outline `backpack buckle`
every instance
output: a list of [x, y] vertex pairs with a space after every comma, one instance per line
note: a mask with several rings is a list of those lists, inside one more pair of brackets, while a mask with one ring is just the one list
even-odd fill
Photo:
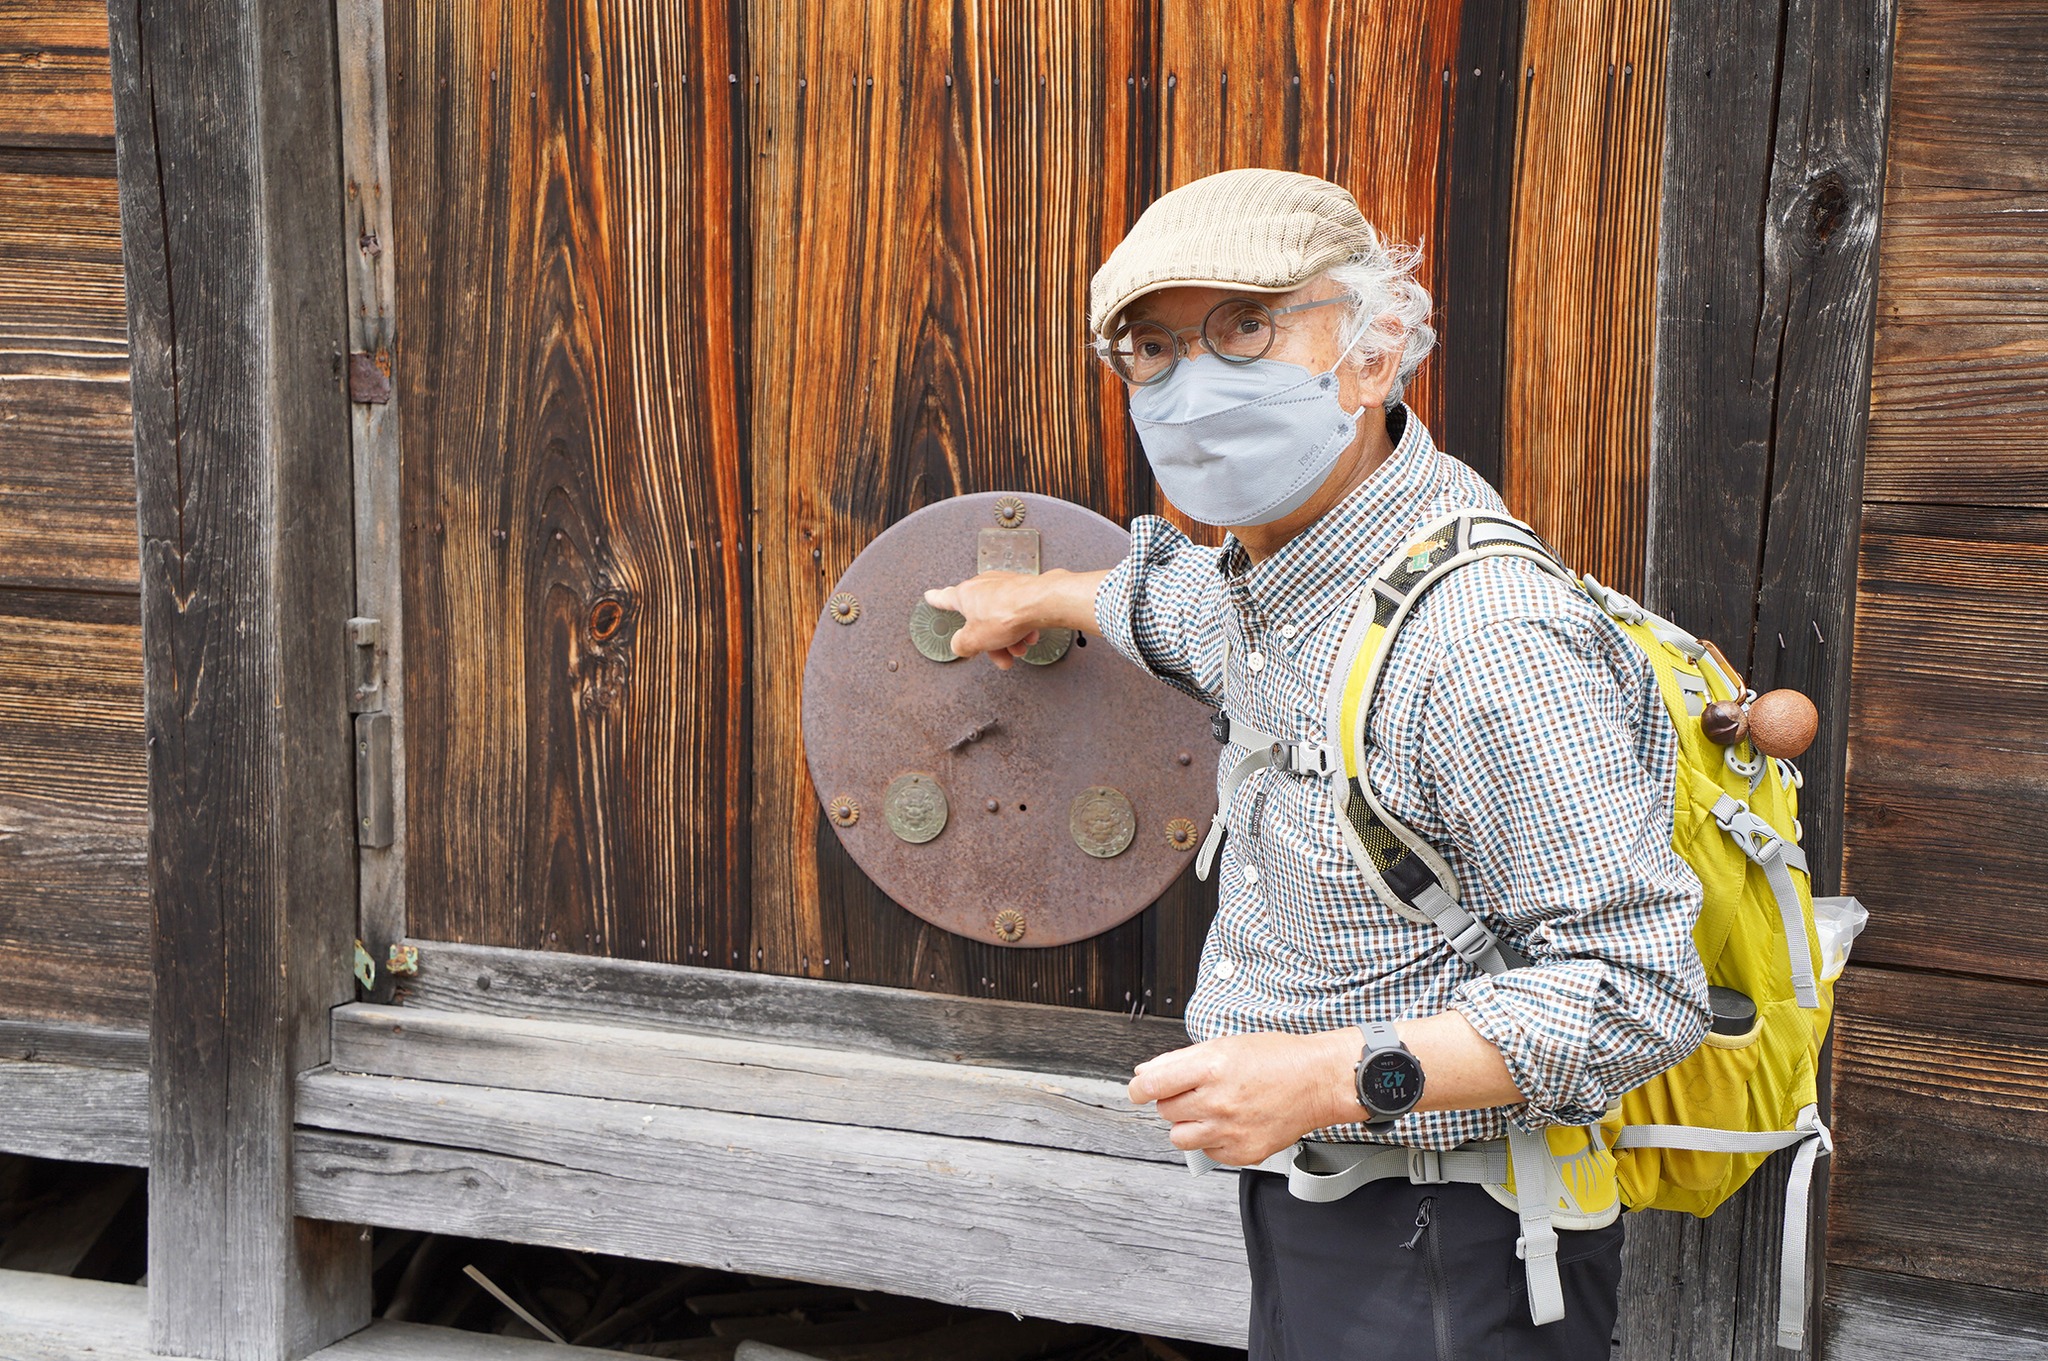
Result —
[[1736, 843], [1748, 859], [1760, 866], [1768, 866], [1773, 859], [1783, 854], [1783, 840], [1768, 821], [1750, 811], [1746, 802], [1724, 795], [1713, 808], [1713, 815], [1717, 823]]
[[1275, 741], [1270, 750], [1272, 765], [1290, 774], [1328, 776], [1335, 767], [1337, 759], [1331, 747], [1316, 743]]
[[1448, 1178], [1443, 1174], [1441, 1153], [1437, 1150], [1411, 1147], [1408, 1151], [1408, 1178], [1412, 1184], [1423, 1185], [1447, 1184]]

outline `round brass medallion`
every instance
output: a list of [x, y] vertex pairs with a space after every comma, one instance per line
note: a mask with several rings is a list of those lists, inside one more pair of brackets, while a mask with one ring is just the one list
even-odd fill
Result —
[[912, 772], [898, 776], [887, 788], [884, 803], [885, 818], [892, 831], [903, 841], [914, 844], [926, 843], [939, 836], [947, 824], [949, 809], [944, 791], [935, 779], [927, 774]]
[[954, 611], [937, 609], [920, 598], [913, 607], [909, 627], [911, 640], [918, 651], [929, 660], [945, 663], [958, 660], [951, 647], [954, 634], [965, 624], [964, 616]]
[[1098, 785], [1085, 790], [1070, 804], [1069, 828], [1074, 841], [1088, 855], [1101, 859], [1113, 858], [1123, 852], [1131, 843], [1135, 830], [1135, 813], [1129, 799], [1117, 789]]

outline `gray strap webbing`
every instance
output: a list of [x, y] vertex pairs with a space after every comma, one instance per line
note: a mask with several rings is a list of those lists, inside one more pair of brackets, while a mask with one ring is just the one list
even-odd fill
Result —
[[[1454, 1182], [1498, 1184], [1506, 1180], [1509, 1170], [1507, 1144], [1497, 1139], [1443, 1151], [1370, 1143], [1336, 1143], [1302, 1140], [1270, 1156], [1255, 1167], [1287, 1176], [1292, 1197], [1322, 1204], [1339, 1200], [1369, 1182], [1400, 1177], [1420, 1186]], [[1191, 1172], [1199, 1175], [1222, 1166], [1199, 1150], [1188, 1150], [1183, 1154]]]
[[1813, 956], [1806, 929], [1805, 913], [1789, 871], [1793, 868], [1804, 870], [1807, 862], [1800, 848], [1784, 840], [1767, 821], [1750, 811], [1744, 803], [1724, 793], [1712, 810], [1716, 821], [1751, 861], [1763, 870], [1778, 906], [1786, 939], [1795, 997], [1802, 1008], [1818, 1008], [1819, 1002]]
[[1196, 858], [1197, 878], [1206, 882], [1226, 831], [1228, 814], [1238, 787], [1257, 770], [1271, 765], [1292, 773], [1327, 777], [1342, 757], [1324, 744], [1285, 741], [1226, 714], [1229, 742], [1249, 749], [1225, 776], [1213, 821]]
[[1422, 911], [1439, 930], [1459, 957], [1491, 974], [1506, 974], [1512, 966], [1495, 935], [1478, 919], [1466, 911], [1433, 880], [1412, 901], [1411, 905]]
[[1525, 1132], [1511, 1124], [1506, 1137], [1514, 1153], [1517, 1211], [1522, 1226], [1516, 1252], [1524, 1261], [1532, 1323], [1539, 1325], [1560, 1321], [1566, 1313], [1557, 1261], [1558, 1239], [1552, 1220], [1553, 1208], [1559, 1197], [1557, 1174], [1544, 1134]]
[[1807, 1242], [1812, 1177], [1818, 1158], [1832, 1152], [1831, 1133], [1819, 1118], [1817, 1107], [1808, 1106], [1799, 1113], [1793, 1129], [1786, 1131], [1737, 1131], [1673, 1125], [1636, 1125], [1625, 1128], [1615, 1142], [1616, 1151], [1639, 1146], [1731, 1154], [1770, 1152], [1796, 1145], [1798, 1149], [1788, 1176], [1780, 1268], [1777, 1346], [1792, 1350], [1802, 1350], [1805, 1338]]

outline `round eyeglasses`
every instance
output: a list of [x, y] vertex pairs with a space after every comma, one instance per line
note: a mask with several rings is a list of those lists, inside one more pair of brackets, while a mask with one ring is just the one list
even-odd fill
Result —
[[1188, 351], [1189, 338], [1198, 336], [1207, 351], [1227, 363], [1247, 364], [1265, 357], [1273, 347], [1278, 331], [1277, 318], [1350, 300], [1342, 295], [1274, 309], [1248, 298], [1227, 298], [1211, 308], [1200, 325], [1176, 330], [1152, 321], [1137, 321], [1125, 324], [1106, 340], [1095, 343], [1098, 352], [1118, 376], [1134, 386], [1149, 386], [1164, 382]]

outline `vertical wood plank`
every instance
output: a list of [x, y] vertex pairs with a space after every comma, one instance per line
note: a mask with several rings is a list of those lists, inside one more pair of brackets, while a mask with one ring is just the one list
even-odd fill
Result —
[[[359, 848], [359, 934], [380, 966], [389, 946], [407, 935], [404, 898], [408, 803], [404, 685], [401, 459], [399, 408], [395, 402], [350, 402], [356, 615], [377, 621], [376, 657], [357, 661], [378, 695], [352, 707], [389, 714], [392, 844]], [[336, 0], [342, 164], [345, 193], [342, 252], [347, 265], [348, 346], [351, 356], [365, 355], [383, 372], [389, 372], [397, 345], [395, 318], [396, 271], [391, 203], [394, 190], [388, 146], [390, 111], [383, 0]]]
[[[1170, 0], [1160, 9], [1162, 190], [1226, 169], [1255, 166], [1290, 169], [1331, 179], [1352, 191], [1366, 217], [1390, 239], [1426, 247], [1425, 272], [1441, 293], [1448, 276], [1440, 243], [1432, 242], [1451, 147], [1454, 73], [1467, 6], [1455, 0], [1392, 6], [1345, 0], [1278, 6], [1241, 0], [1219, 5]], [[1440, 425], [1445, 403], [1434, 360], [1419, 373], [1406, 397], [1433, 430]], [[1479, 4], [1470, 7], [1475, 49], [1482, 33], [1507, 21], [1510, 6]]]
[[[1805, 759], [1804, 838], [1818, 893], [1839, 883], [1841, 798], [1853, 581], [1875, 292], [1876, 241], [1891, 53], [1891, 7], [1832, 0], [1787, 0], [1778, 7], [1709, 3], [1672, 6], [1669, 38], [1645, 585], [1645, 603], [1719, 643], [1759, 690], [1787, 684], [1809, 692], [1822, 712], [1821, 734]], [[1773, 1342], [1781, 1182], [1772, 1163], [1704, 1229], [1737, 1244], [1734, 1274], [1686, 1273], [1684, 1295], [1735, 1301], [1725, 1333], [1662, 1332], [1641, 1319], [1647, 1356], [1781, 1357]], [[1638, 1243], [1639, 1260], [1663, 1271], [1681, 1270], [1683, 1242], [1662, 1233]], [[1806, 1355], [1816, 1353], [1823, 1280], [1810, 1291]], [[1820, 1242], [1826, 1195], [1815, 1196], [1813, 1242]]]
[[352, 1227], [294, 1219], [290, 1167], [292, 1077], [325, 1057], [327, 1008], [346, 998], [355, 891], [343, 633], [351, 593], [346, 408], [335, 360], [344, 342], [333, 11], [258, 0], [224, 4], [115, 0], [111, 7], [122, 218], [134, 378], [155, 990], [151, 1019], [150, 1319], [153, 1349], [189, 1356], [286, 1358], [305, 1354], [368, 1321], [368, 1248]]
[[1523, 109], [1518, 131], [1512, 261], [1508, 295], [1505, 499], [1576, 568], [1629, 592], [1640, 589], [1646, 478], [1650, 453], [1652, 340], [1658, 300], [1657, 256], [1661, 159], [1664, 145], [1664, 67], [1670, 0], [1606, 0], [1591, 6], [1554, 0], [1530, 0], [1522, 50]]
[[[1086, 288], [1096, 263], [1136, 212], [1126, 135], [1135, 77], [1109, 62], [1133, 59], [1145, 43], [1133, 8], [1059, 4], [940, 10], [881, 3], [860, 6], [755, 4], [749, 11], [754, 162], [753, 481], [759, 551], [755, 651], [754, 963], [771, 971], [1029, 1000], [1132, 1009], [1144, 1003], [1145, 924], [1136, 921], [1074, 946], [1012, 951], [942, 933], [887, 901], [853, 867], [820, 817], [798, 744], [800, 664], [830, 586], [877, 531], [918, 507], [960, 493], [1005, 487], [1057, 495], [1121, 518], [1132, 512], [1130, 450], [1085, 341]], [[1187, 889], [1154, 912], [1189, 912]]]
[[410, 793], [405, 897], [412, 933], [430, 938], [594, 952], [661, 961], [738, 964], [748, 942], [751, 691], [745, 673], [750, 564], [745, 410], [747, 246], [739, 234], [750, 153], [738, 99], [745, 30], [723, 5], [543, 6], [536, 10], [392, 0], [387, 6], [396, 291], [395, 395], [404, 409], [405, 692]]
[[1461, 9], [1459, 45], [1448, 78], [1450, 127], [1439, 169], [1432, 279], [1443, 345], [1433, 361], [1444, 394], [1434, 432], [1439, 443], [1499, 488], [1505, 476], [1508, 291], [1514, 224], [1514, 171], [1525, 20], [1525, 0], [1466, 0]]

